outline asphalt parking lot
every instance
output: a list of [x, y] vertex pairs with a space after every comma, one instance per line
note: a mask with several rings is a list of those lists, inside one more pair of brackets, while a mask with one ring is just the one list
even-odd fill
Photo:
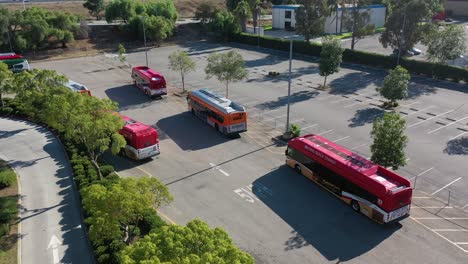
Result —
[[[161, 210], [162, 215], [177, 223], [184, 223], [196, 217], [228, 230], [238, 245], [254, 255], [258, 263], [333, 263], [337, 261], [353, 263], [461, 263], [466, 259], [468, 247], [468, 216], [459, 210], [468, 206], [466, 170], [468, 150], [468, 97], [465, 86], [417, 77], [413, 77], [409, 98], [397, 109], [407, 121], [410, 141], [407, 150], [409, 164], [397, 172], [417, 183], [411, 217], [394, 226], [382, 227], [356, 214], [341, 202], [284, 166], [284, 144], [270, 139], [285, 131], [287, 79], [285, 75], [288, 63], [283, 54], [236, 45], [227, 47], [202, 43], [188, 43], [182, 47], [164, 47], [148, 52], [150, 66], [162, 72], [170, 84], [180, 87], [179, 74], [168, 70], [167, 55], [178, 48], [186, 49], [197, 62], [197, 71], [187, 76], [186, 85], [190, 88], [210, 88], [223, 94], [224, 90], [216, 80], [206, 80], [203, 72], [207, 56], [214, 51], [238, 50], [244, 56], [250, 75], [248, 80], [230, 85], [231, 99], [245, 105], [249, 113], [249, 131], [236, 140], [225, 139], [187, 113], [184, 98], [169, 96], [161, 100], [150, 100], [131, 85], [129, 70], [111, 58], [102, 56], [36, 63], [32, 67], [55, 69], [88, 86], [96, 96], [118, 101], [124, 114], [157, 127], [161, 135], [161, 155], [151, 161], [136, 163], [117, 157], [111, 160], [123, 176], [151, 175], [157, 177], [170, 187], [175, 199], [173, 204]], [[305, 133], [321, 134], [369, 158], [369, 133], [372, 121], [385, 112], [379, 106], [383, 100], [374, 89], [382, 83], [385, 71], [346, 64], [341, 72], [330, 77], [331, 91], [322, 91], [315, 89], [323, 80], [312, 58], [294, 58], [293, 67], [291, 121], [300, 125]], [[144, 64], [144, 52], [128, 54], [128, 61], [133, 65]], [[278, 71], [282, 73], [278, 78], [272, 79], [266, 76], [269, 71]]]

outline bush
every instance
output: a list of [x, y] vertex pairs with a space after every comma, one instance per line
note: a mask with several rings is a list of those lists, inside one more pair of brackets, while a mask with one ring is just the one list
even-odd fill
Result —
[[100, 170], [103, 176], [104, 177], [105, 177], [112, 173], [113, 171], [114, 173], [114, 167], [111, 165], [102, 165], [104, 166], [100, 166]]
[[14, 109], [8, 106], [6, 106], [1, 108], [0, 109], [0, 114], [3, 115], [7, 116], [11, 115], [14, 111]]
[[[400, 62], [403, 67], [407, 69], [410, 73], [422, 75], [436, 79], [447, 80], [455, 82], [464, 81], [468, 83], [468, 69], [424, 61], [418, 61], [406, 58], [402, 58]], [[350, 63], [360, 64], [388, 69], [393, 69], [396, 65], [396, 57], [356, 50], [345, 49], [343, 56], [343, 61]], [[232, 35], [232, 41], [250, 45], [256, 45], [259, 43], [261, 47], [278, 50], [289, 51], [289, 40], [277, 39], [267, 36], [261, 36], [259, 42], [258, 40], [258, 35], [243, 33]], [[316, 57], [320, 57], [321, 45], [316, 43], [308, 43], [304, 41], [294, 41], [293, 52]]]
[[8, 234], [10, 230], [9, 225], [10, 224], [3, 223], [1, 224], [0, 225], [0, 237], [2, 237]]
[[14, 172], [14, 171], [9, 168], [0, 168], [0, 188], [3, 188], [8, 187], [16, 183], [16, 175]]
[[143, 214], [143, 219], [139, 224], [138, 226], [142, 235], [146, 235], [147, 234], [152, 230], [157, 229], [163, 226], [167, 225], [165, 221], [161, 219], [161, 218], [153, 208], [147, 208]]
[[299, 125], [295, 124], [291, 124], [290, 127], [290, 131], [293, 138], [299, 137], [301, 133], [301, 129]]

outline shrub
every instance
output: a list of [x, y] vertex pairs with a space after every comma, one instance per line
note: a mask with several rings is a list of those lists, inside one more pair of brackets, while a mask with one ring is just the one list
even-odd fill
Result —
[[16, 175], [13, 170], [12, 170], [8, 168], [1, 168], [0, 171], [0, 188], [3, 188], [8, 187], [12, 185], [16, 182]]
[[103, 176], [105, 177], [112, 173], [113, 171], [114, 173], [114, 167], [111, 165], [102, 165], [104, 166], [100, 166], [100, 170]]
[[299, 137], [301, 133], [301, 129], [299, 125], [295, 124], [291, 124], [290, 127], [290, 131], [293, 138]]
[[0, 114], [7, 116], [11, 115], [14, 111], [14, 109], [8, 106], [7, 106], [0, 108]]
[[3, 223], [1, 224], [0, 225], [0, 237], [2, 237], [8, 234], [10, 230], [9, 225], [10, 224]]
[[161, 219], [161, 218], [153, 208], [147, 208], [145, 212], [143, 214], [143, 219], [139, 224], [138, 226], [142, 235], [147, 235], [150, 231], [161, 227], [167, 225], [164, 220]]

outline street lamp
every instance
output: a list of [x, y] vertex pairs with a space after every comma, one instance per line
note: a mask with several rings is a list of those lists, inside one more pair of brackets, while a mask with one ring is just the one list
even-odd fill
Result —
[[402, 43], [404, 40], [404, 32], [406, 21], [406, 8], [405, 11], [404, 15], [402, 28], [400, 34], [401, 32], [400, 39], [401, 37], [399, 44], [398, 54], [397, 61], [397, 65], [399, 65], [401, 54]]
[[290, 103], [291, 83], [291, 76], [292, 60], [293, 40], [298, 37], [300, 36], [298, 35], [295, 35], [291, 36], [286, 36], [285, 39], [289, 39], [290, 41], [289, 63], [288, 85], [287, 107], [287, 111], [286, 126], [285, 133], [286, 135], [289, 131], [290, 110]]
[[143, 16], [141, 20], [142, 22], [143, 31], [144, 39], [145, 55], [146, 63], [146, 67], [148, 67], [148, 58], [147, 51], [146, 34], [145, 23], [145, 19]]

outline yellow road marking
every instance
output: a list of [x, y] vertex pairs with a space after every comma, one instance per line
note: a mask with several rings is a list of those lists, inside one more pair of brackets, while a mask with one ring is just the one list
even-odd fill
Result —
[[170, 218], [159, 210], [156, 209], [157, 213], [159, 214], [168, 221], [172, 224], [177, 225], [177, 223]]

